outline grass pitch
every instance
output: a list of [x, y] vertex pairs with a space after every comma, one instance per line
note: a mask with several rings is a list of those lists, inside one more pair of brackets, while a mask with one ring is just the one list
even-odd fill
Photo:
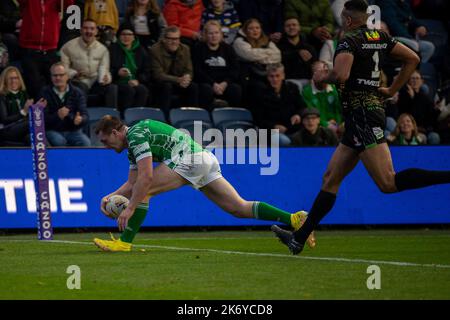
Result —
[[[107, 233], [60, 234], [56, 233], [54, 242], [38, 242], [35, 235], [0, 236], [0, 299], [259, 299], [416, 299], [450, 299], [450, 230], [366, 230], [362, 231], [317, 231], [318, 245], [314, 250], [306, 248], [300, 256], [291, 256], [269, 231], [198, 232], [142, 233], [138, 235], [132, 253], [103, 253], [90, 242], [95, 237], [109, 238]], [[66, 272], [69, 265], [78, 265], [81, 270], [81, 290], [69, 290], [65, 284], [69, 276]], [[378, 265], [381, 270], [381, 289], [368, 290], [367, 285], [369, 265]]]

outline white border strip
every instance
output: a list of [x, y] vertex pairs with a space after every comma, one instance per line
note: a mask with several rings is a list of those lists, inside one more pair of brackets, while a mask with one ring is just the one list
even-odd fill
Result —
[[[183, 251], [190, 251], [207, 252], [225, 254], [229, 254], [255, 256], [285, 258], [290, 258], [308, 260], [328, 261], [337, 262], [372, 264], [391, 265], [395, 266], [408, 267], [433, 268], [450, 269], [450, 265], [442, 264], [435, 264], [429, 263], [425, 264], [405, 262], [376, 260], [355, 259], [331, 257], [317, 257], [298, 255], [292, 255], [269, 253], [263, 253], [247, 252], [200, 248], [196, 248], [176, 247], [170, 246], [148, 245], [141, 244], [132, 246], [139, 248], [161, 249]], [[47, 241], [40, 241], [40, 243], [56, 243], [69, 244], [90, 245], [94, 246], [93, 242], [86, 242], [62, 240], [51, 240]], [[0, 241], [13, 242], [37, 242], [37, 240], [24, 240], [6, 239]]]

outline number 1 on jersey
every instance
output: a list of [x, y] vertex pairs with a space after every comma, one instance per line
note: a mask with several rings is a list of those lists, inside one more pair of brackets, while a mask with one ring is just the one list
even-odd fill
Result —
[[379, 55], [378, 51], [375, 51], [372, 57], [373, 60], [375, 64], [374, 69], [372, 72], [372, 78], [379, 78], [380, 74], [379, 67]]

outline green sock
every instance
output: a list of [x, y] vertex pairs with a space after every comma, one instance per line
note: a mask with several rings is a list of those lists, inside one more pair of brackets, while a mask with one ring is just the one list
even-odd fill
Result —
[[264, 202], [259, 202], [255, 201], [252, 208], [255, 219], [263, 220], [278, 221], [282, 222], [288, 225], [291, 225], [291, 213], [282, 210], [272, 206]]
[[129, 219], [128, 224], [126, 228], [123, 232], [120, 237], [120, 240], [124, 242], [131, 243], [138, 232], [146, 216], [149, 207], [148, 203], [140, 203], [135, 210], [133, 216]]

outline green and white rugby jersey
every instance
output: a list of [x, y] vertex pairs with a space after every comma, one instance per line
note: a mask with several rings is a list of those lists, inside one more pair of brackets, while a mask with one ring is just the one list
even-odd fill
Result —
[[128, 142], [128, 157], [130, 165], [130, 169], [137, 169], [137, 162], [146, 157], [152, 156], [154, 162], [164, 162], [172, 169], [177, 166], [183, 155], [206, 151], [188, 135], [181, 131], [167, 124], [153, 120], [143, 120], [128, 129], [126, 137]]

